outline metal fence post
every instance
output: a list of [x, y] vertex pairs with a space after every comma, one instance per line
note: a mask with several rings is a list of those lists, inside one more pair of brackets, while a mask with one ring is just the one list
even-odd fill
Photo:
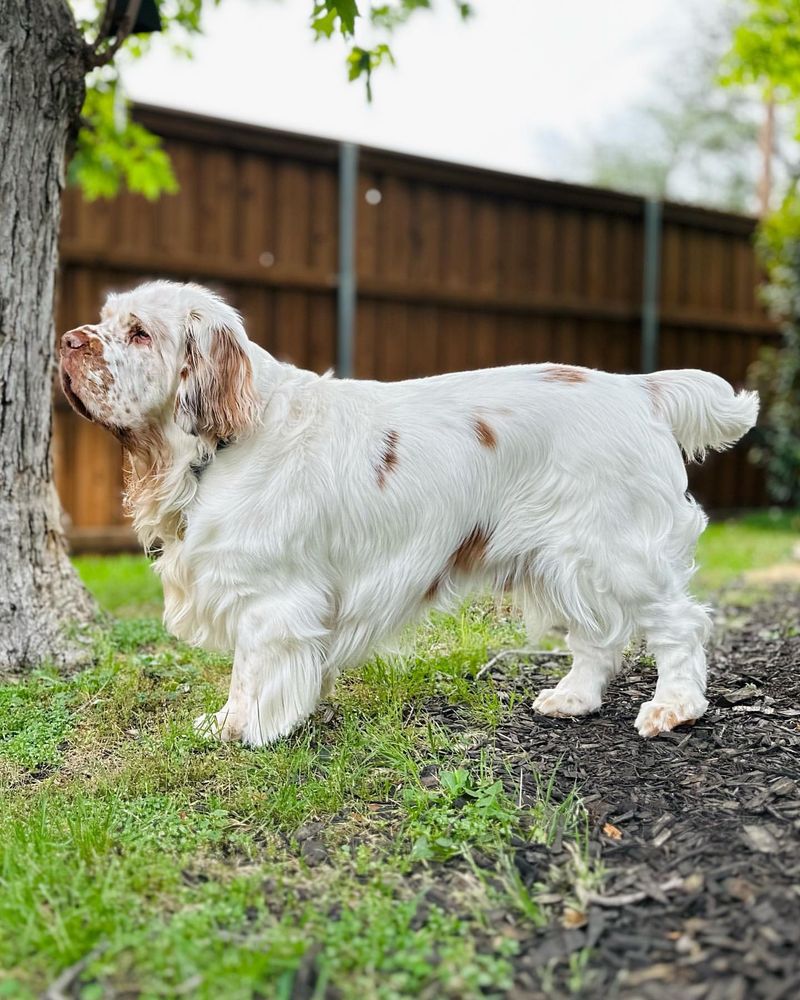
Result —
[[647, 198], [644, 203], [644, 250], [641, 325], [641, 368], [643, 372], [653, 372], [658, 366], [659, 344], [659, 307], [662, 228], [662, 204], [659, 199]]
[[353, 377], [353, 361], [355, 329], [356, 299], [357, 295], [355, 261], [355, 237], [357, 202], [358, 168], [358, 145], [344, 142], [339, 145], [339, 251], [338, 260], [336, 369], [338, 377], [347, 378]]

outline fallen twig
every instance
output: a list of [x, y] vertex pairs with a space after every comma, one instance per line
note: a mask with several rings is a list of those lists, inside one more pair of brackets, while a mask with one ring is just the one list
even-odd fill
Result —
[[519, 648], [504, 650], [497, 654], [481, 667], [475, 676], [476, 681], [485, 675], [496, 663], [505, 658], [514, 656], [517, 657], [528, 656], [571, 657], [572, 653], [568, 651], [560, 650], [532, 649]]
[[[607, 896], [591, 892], [583, 893], [581, 901], [583, 905], [590, 904], [607, 907], [618, 907], [630, 905], [643, 901], [651, 896], [650, 892], [642, 890], [634, 892], [612, 896]], [[674, 877], [657, 886], [658, 891], [663, 893], [684, 887], [684, 880], [680, 877]]]
[[87, 966], [105, 950], [107, 946], [105, 942], [98, 945], [84, 956], [63, 971], [53, 982], [44, 993], [44, 1000], [69, 1000], [70, 996], [69, 989], [74, 982]]

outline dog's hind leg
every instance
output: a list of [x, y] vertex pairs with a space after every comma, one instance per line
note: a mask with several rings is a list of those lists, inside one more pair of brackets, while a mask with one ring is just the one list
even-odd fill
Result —
[[706, 711], [708, 703], [705, 696], [707, 671], [704, 644], [711, 630], [711, 619], [706, 610], [689, 595], [689, 582], [693, 567], [692, 558], [698, 537], [708, 521], [702, 510], [690, 497], [679, 502], [674, 512], [674, 523], [666, 544], [661, 546], [661, 573], [650, 589], [649, 600], [643, 601], [637, 614], [637, 627], [645, 636], [650, 653], [654, 656], [658, 670], [658, 679], [653, 699], [641, 706], [635, 725], [642, 736], [651, 737], [698, 718]]
[[541, 690], [533, 705], [533, 709], [543, 715], [559, 717], [568, 717], [589, 714], [598, 710], [601, 706], [604, 692], [609, 682], [621, 669], [624, 644], [604, 646], [581, 637], [573, 630], [567, 635], [567, 643], [573, 655], [572, 667], [555, 687]]
[[568, 717], [589, 714], [600, 709], [607, 684], [620, 670], [629, 629], [621, 606], [607, 594], [601, 616], [611, 624], [598, 625], [598, 614], [583, 594], [593, 594], [596, 589], [592, 578], [582, 583], [572, 575], [565, 575], [568, 585], [560, 592], [543, 586], [536, 577], [519, 593], [529, 636], [542, 633], [551, 623], [564, 622], [570, 627], [566, 640], [572, 655], [571, 669], [554, 687], [541, 690], [533, 704], [533, 709], [541, 714], [557, 717]]
[[658, 670], [658, 679], [653, 699], [641, 705], [635, 724], [641, 736], [651, 737], [670, 730], [683, 723], [693, 721], [703, 715], [709, 705], [705, 697], [707, 668], [703, 644], [709, 633], [711, 625], [710, 618], [706, 610], [685, 594], [680, 594], [670, 601], [666, 600], [652, 604], [643, 612], [641, 623], [649, 650], [655, 658]]

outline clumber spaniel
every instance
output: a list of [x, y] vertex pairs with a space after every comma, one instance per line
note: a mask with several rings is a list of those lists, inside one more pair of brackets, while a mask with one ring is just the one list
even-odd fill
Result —
[[558, 623], [567, 626], [573, 666], [554, 688], [541, 691], [532, 708], [548, 716], [576, 716], [596, 711], [633, 635], [643, 635], [659, 667], [654, 697], [640, 708], [635, 724], [642, 736], [654, 736], [705, 713], [707, 612], [688, 595], [694, 547], [707, 519], [687, 491], [684, 460], [736, 442], [756, 422], [757, 394], [735, 391], [719, 377], [696, 369], [624, 376], [558, 364], [523, 365], [392, 383], [340, 380], [280, 363], [248, 339], [238, 313], [201, 286], [159, 281], [108, 298], [99, 322], [63, 335], [60, 371], [64, 392], [78, 413], [112, 430], [131, 455], [127, 502], [144, 548], [161, 551], [155, 566], [163, 581], [166, 627], [192, 644], [234, 653], [227, 705], [197, 724], [223, 739], [261, 746], [286, 734], [312, 713], [344, 667], [364, 661], [377, 645], [434, 605], [448, 605], [468, 588], [509, 592], [520, 605], [532, 635]]

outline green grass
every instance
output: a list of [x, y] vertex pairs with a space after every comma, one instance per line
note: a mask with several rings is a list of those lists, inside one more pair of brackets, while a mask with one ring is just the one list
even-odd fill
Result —
[[159, 615], [161, 606], [161, 585], [149, 562], [140, 555], [119, 555], [112, 558], [101, 556], [83, 556], [75, 559], [75, 565], [85, 585], [96, 597], [104, 609], [120, 617]]
[[[42, 670], [21, 683], [0, 684], [0, 996], [36, 997], [65, 970], [75, 966], [76, 994], [89, 1000], [120, 990], [139, 995], [217, 997], [289, 996], [298, 977], [316, 976], [317, 996], [334, 986], [342, 997], [470, 997], [503, 994], [509, 986], [518, 933], [491, 926], [485, 914], [504, 906], [521, 925], [546, 922], [546, 910], [519, 881], [509, 853], [510, 837], [546, 843], [558, 828], [580, 856], [586, 849], [586, 816], [576, 795], [557, 803], [546, 786], [520, 801], [513, 778], [486, 753], [477, 761], [467, 753], [476, 738], [485, 742], [514, 706], [478, 671], [492, 650], [524, 641], [518, 618], [486, 601], [423, 625], [401, 662], [377, 658], [340, 681], [334, 705], [290, 738], [262, 751], [208, 742], [193, 733], [192, 718], [223, 703], [229, 674], [228, 658], [189, 649], [168, 637], [158, 622], [158, 589], [143, 558], [77, 559], [80, 572], [104, 609], [125, 616], [105, 624], [95, 666], [69, 678]], [[430, 699], [455, 705], [464, 727], [449, 731], [425, 712]], [[491, 879], [472, 860], [475, 853], [493, 858], [497, 870]], [[318, 856], [307, 855], [308, 829]]]
[[698, 572], [695, 578], [695, 586], [701, 593], [717, 590], [734, 582], [749, 570], [763, 568], [790, 559], [794, 547], [800, 542], [800, 511], [769, 510], [710, 524], [701, 537], [697, 552]]
[[[417, 630], [400, 660], [377, 658], [341, 680], [333, 703], [290, 738], [261, 751], [207, 742], [193, 732], [191, 719], [223, 703], [229, 674], [228, 658], [189, 649], [166, 635], [159, 622], [160, 584], [143, 557], [76, 559], [80, 573], [105, 611], [117, 616], [104, 624], [93, 667], [70, 677], [43, 670], [20, 682], [0, 684], [0, 997], [34, 997], [71, 967], [74, 994], [88, 1000], [119, 992], [147, 997], [288, 997], [302, 984], [320, 998], [332, 987], [344, 998], [473, 997], [504, 994], [512, 982], [512, 960], [519, 939], [554, 917], [539, 900], [549, 885], [525, 887], [516, 871], [510, 844], [550, 841], [556, 833], [573, 847], [570, 873], [551, 871], [560, 891], [600, 877], [587, 856], [586, 815], [577, 792], [557, 802], [550, 775], [534, 775], [521, 797], [519, 764], [512, 776], [492, 751], [492, 732], [519, 706], [479, 670], [493, 651], [525, 642], [518, 617], [486, 600], [451, 616], [435, 615]], [[701, 542], [699, 586], [720, 587], [747, 568], [786, 557], [792, 546], [798, 517], [760, 515], [713, 526]], [[460, 725], [449, 729], [427, 707], [444, 703], [454, 706]], [[579, 991], [584, 955], [569, 973]], [[512, 920], [498, 924], [487, 916], [500, 910]]]

